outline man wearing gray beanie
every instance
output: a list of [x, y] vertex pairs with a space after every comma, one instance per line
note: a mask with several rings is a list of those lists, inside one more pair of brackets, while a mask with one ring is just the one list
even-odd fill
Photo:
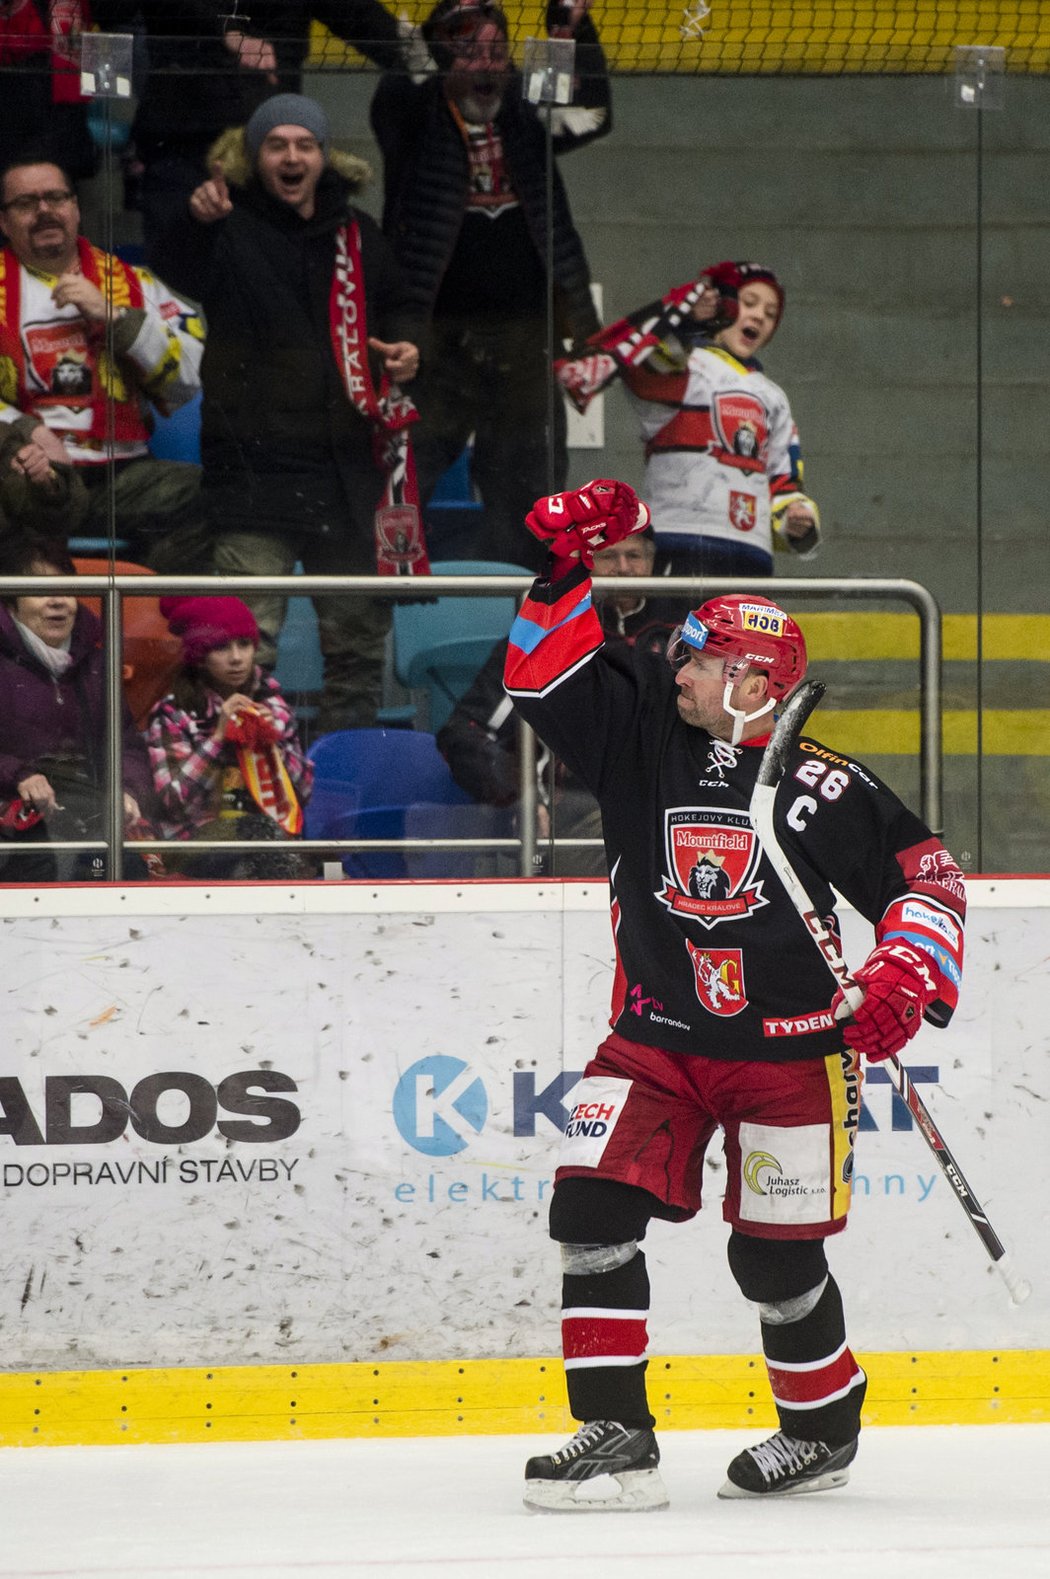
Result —
[[[409, 311], [392, 251], [374, 220], [350, 201], [370, 173], [364, 163], [331, 148], [328, 121], [317, 101], [299, 94], [277, 94], [256, 107], [244, 128], [223, 134], [207, 154], [211, 176], [193, 191], [179, 231], [171, 231], [170, 269], [204, 310], [209, 332], [202, 369], [202, 499], [214, 546], [214, 570], [223, 575], [290, 575], [298, 562], [311, 575], [422, 574], [427, 566], [407, 438], [415, 410], [403, 389], [419, 371], [418, 316]], [[325, 674], [316, 727], [321, 732], [372, 725], [379, 702], [391, 604], [378, 598], [317, 595], [314, 600]], [[271, 668], [286, 608], [285, 596], [264, 593], [244, 597], [260, 626], [259, 663]]]
[[143, 165], [141, 200], [146, 263], [166, 279], [168, 227], [180, 223], [187, 199], [206, 173], [206, 152], [227, 127], [245, 125], [257, 107], [272, 94], [299, 93], [314, 21], [322, 23], [339, 42], [356, 47], [373, 63], [387, 70], [400, 67], [405, 33], [394, 11], [377, 0], [252, 0], [249, 5], [147, 4], [138, 7], [144, 24], [148, 69], [134, 124], [134, 145]]
[[322, 151], [326, 152], [329, 139], [328, 121], [323, 109], [316, 101], [300, 94], [286, 93], [272, 96], [259, 105], [248, 121], [245, 130], [245, 144], [250, 158], [253, 164], [265, 139], [278, 125], [289, 124], [303, 128], [311, 133]]

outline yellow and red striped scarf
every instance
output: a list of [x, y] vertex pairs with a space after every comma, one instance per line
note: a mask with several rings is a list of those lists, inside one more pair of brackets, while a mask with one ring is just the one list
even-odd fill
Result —
[[[82, 338], [82, 353], [88, 365], [97, 366], [97, 378], [93, 371], [91, 395], [45, 395], [33, 399], [34, 410], [53, 404], [92, 412], [91, 430], [77, 436], [102, 441], [111, 437], [118, 443], [146, 442], [150, 433], [137, 399], [132, 399], [119, 369], [97, 345], [82, 320], [69, 320], [70, 333]], [[21, 290], [22, 266], [11, 248], [0, 249], [0, 358], [8, 358], [15, 368], [17, 390], [13, 405], [26, 389], [26, 361], [21, 329]], [[77, 239], [80, 272], [100, 290], [116, 311], [123, 307], [140, 308], [144, 305], [143, 289], [134, 270], [120, 259], [97, 249], [82, 236]]]

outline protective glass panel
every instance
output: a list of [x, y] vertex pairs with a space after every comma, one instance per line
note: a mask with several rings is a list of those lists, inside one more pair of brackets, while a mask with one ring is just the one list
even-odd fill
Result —
[[[1045, 568], [1040, 519], [1045, 445], [1025, 443], [1045, 364], [1046, 252], [1032, 171], [1047, 137], [1045, 63], [1010, 6], [974, 41], [968, 14], [939, 10], [934, 30], [903, 13], [887, 35], [831, 26], [827, 13], [797, 5], [750, 20], [706, 8], [551, 7], [546, 17], [488, 8], [443, 7], [436, 26], [414, 2], [399, 22], [381, 5], [359, 7], [343, 38], [305, 15], [271, 35], [235, 6], [204, 34], [199, 13], [164, 7], [163, 25], [114, 3], [50, 42], [43, 22], [0, 38], [0, 153], [38, 161], [6, 175], [0, 466], [5, 535], [67, 541], [82, 573], [137, 566], [168, 577], [157, 593], [184, 598], [218, 590], [248, 599], [255, 661], [281, 688], [304, 760], [323, 738], [371, 729], [372, 788], [303, 793], [297, 820], [282, 774], [257, 784], [264, 747], [222, 740], [224, 765], [189, 831], [219, 822], [309, 839], [287, 868], [267, 850], [240, 875], [594, 875], [605, 868], [595, 807], [577, 769], [520, 736], [500, 684], [498, 651], [543, 548], [521, 523], [536, 496], [604, 475], [633, 484], [652, 505], [657, 539], [595, 566], [612, 580], [671, 572], [658, 590], [600, 588], [597, 603], [608, 638], [659, 650], [664, 629], [718, 590], [761, 590], [797, 616], [828, 694], [813, 729], [832, 750], [867, 762], [940, 830], [966, 870], [1044, 871]], [[124, 833], [185, 842], [148, 775], [138, 823], [115, 808], [116, 736], [92, 714], [89, 776], [103, 807], [78, 853], [111, 875], [132, 873], [109, 848]], [[125, 593], [120, 681], [141, 728], [150, 728], [131, 678], [145, 669], [175, 685], [185, 649], [156, 601]], [[714, 320], [681, 288], [724, 259], [755, 261], [774, 275], [774, 330], [718, 321], [741, 281], [725, 273]], [[427, 596], [424, 553], [434, 573], [517, 575], [517, 583]], [[271, 113], [277, 91], [308, 95], [306, 142]], [[400, 763], [404, 734], [431, 736], [424, 778]], [[287, 600], [281, 577], [374, 577], [382, 587], [317, 582]], [[4, 802], [18, 819], [23, 740], [14, 738]], [[361, 216], [344, 229], [325, 207], [326, 182]], [[201, 741], [215, 739], [225, 679], [196, 725]], [[196, 652], [210, 606], [181, 615]], [[249, 149], [236, 129], [267, 103]], [[218, 635], [245, 621], [228, 608], [216, 614]], [[319, 157], [321, 206], [308, 212]], [[371, 839], [399, 849], [346, 849]]]

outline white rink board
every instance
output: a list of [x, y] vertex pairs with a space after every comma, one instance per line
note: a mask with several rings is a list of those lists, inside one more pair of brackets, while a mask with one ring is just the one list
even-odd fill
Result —
[[[479, 1358], [558, 1352], [559, 1263], [544, 1230], [560, 1110], [605, 1025], [613, 960], [605, 892], [601, 885], [515, 884], [362, 886], [5, 890], [1, 900], [0, 1166], [5, 1226], [0, 1250], [5, 1369]], [[1046, 1010], [1050, 882], [971, 880], [968, 966], [960, 1010], [947, 1033], [924, 1028], [907, 1059], [963, 1170], [1035, 1292], [1016, 1310], [926, 1147], [886, 1085], [868, 1081], [852, 1224], [828, 1249], [847, 1299], [853, 1345], [862, 1350], [1050, 1347], [1050, 1212], [1045, 1185], [1047, 1051]], [[654, 1353], [752, 1352], [758, 1332], [725, 1267], [719, 1153], [706, 1168], [707, 1210], [689, 1226], [653, 1225], [647, 1244], [654, 1294], [649, 1346]], [[870, 929], [846, 911], [846, 950], [855, 965], [868, 949]], [[257, 1071], [278, 1090], [259, 1092], [245, 1075]], [[246, 1114], [245, 1095], [270, 1106]]]

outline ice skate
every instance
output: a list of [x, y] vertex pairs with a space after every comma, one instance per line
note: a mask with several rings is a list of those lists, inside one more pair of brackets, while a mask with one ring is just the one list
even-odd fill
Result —
[[525, 1506], [533, 1511], [550, 1512], [625, 1511], [647, 1511], [666, 1507], [669, 1500], [658, 1469], [660, 1451], [651, 1429], [634, 1429], [609, 1421], [592, 1421], [581, 1426], [573, 1438], [554, 1454], [529, 1458], [526, 1467]]
[[856, 1455], [858, 1444], [857, 1438], [840, 1447], [831, 1447], [822, 1442], [799, 1440], [778, 1432], [766, 1441], [742, 1452], [730, 1464], [727, 1471], [728, 1479], [718, 1493], [719, 1498], [737, 1498], [792, 1495], [831, 1489], [846, 1484], [849, 1478], [849, 1465]]

